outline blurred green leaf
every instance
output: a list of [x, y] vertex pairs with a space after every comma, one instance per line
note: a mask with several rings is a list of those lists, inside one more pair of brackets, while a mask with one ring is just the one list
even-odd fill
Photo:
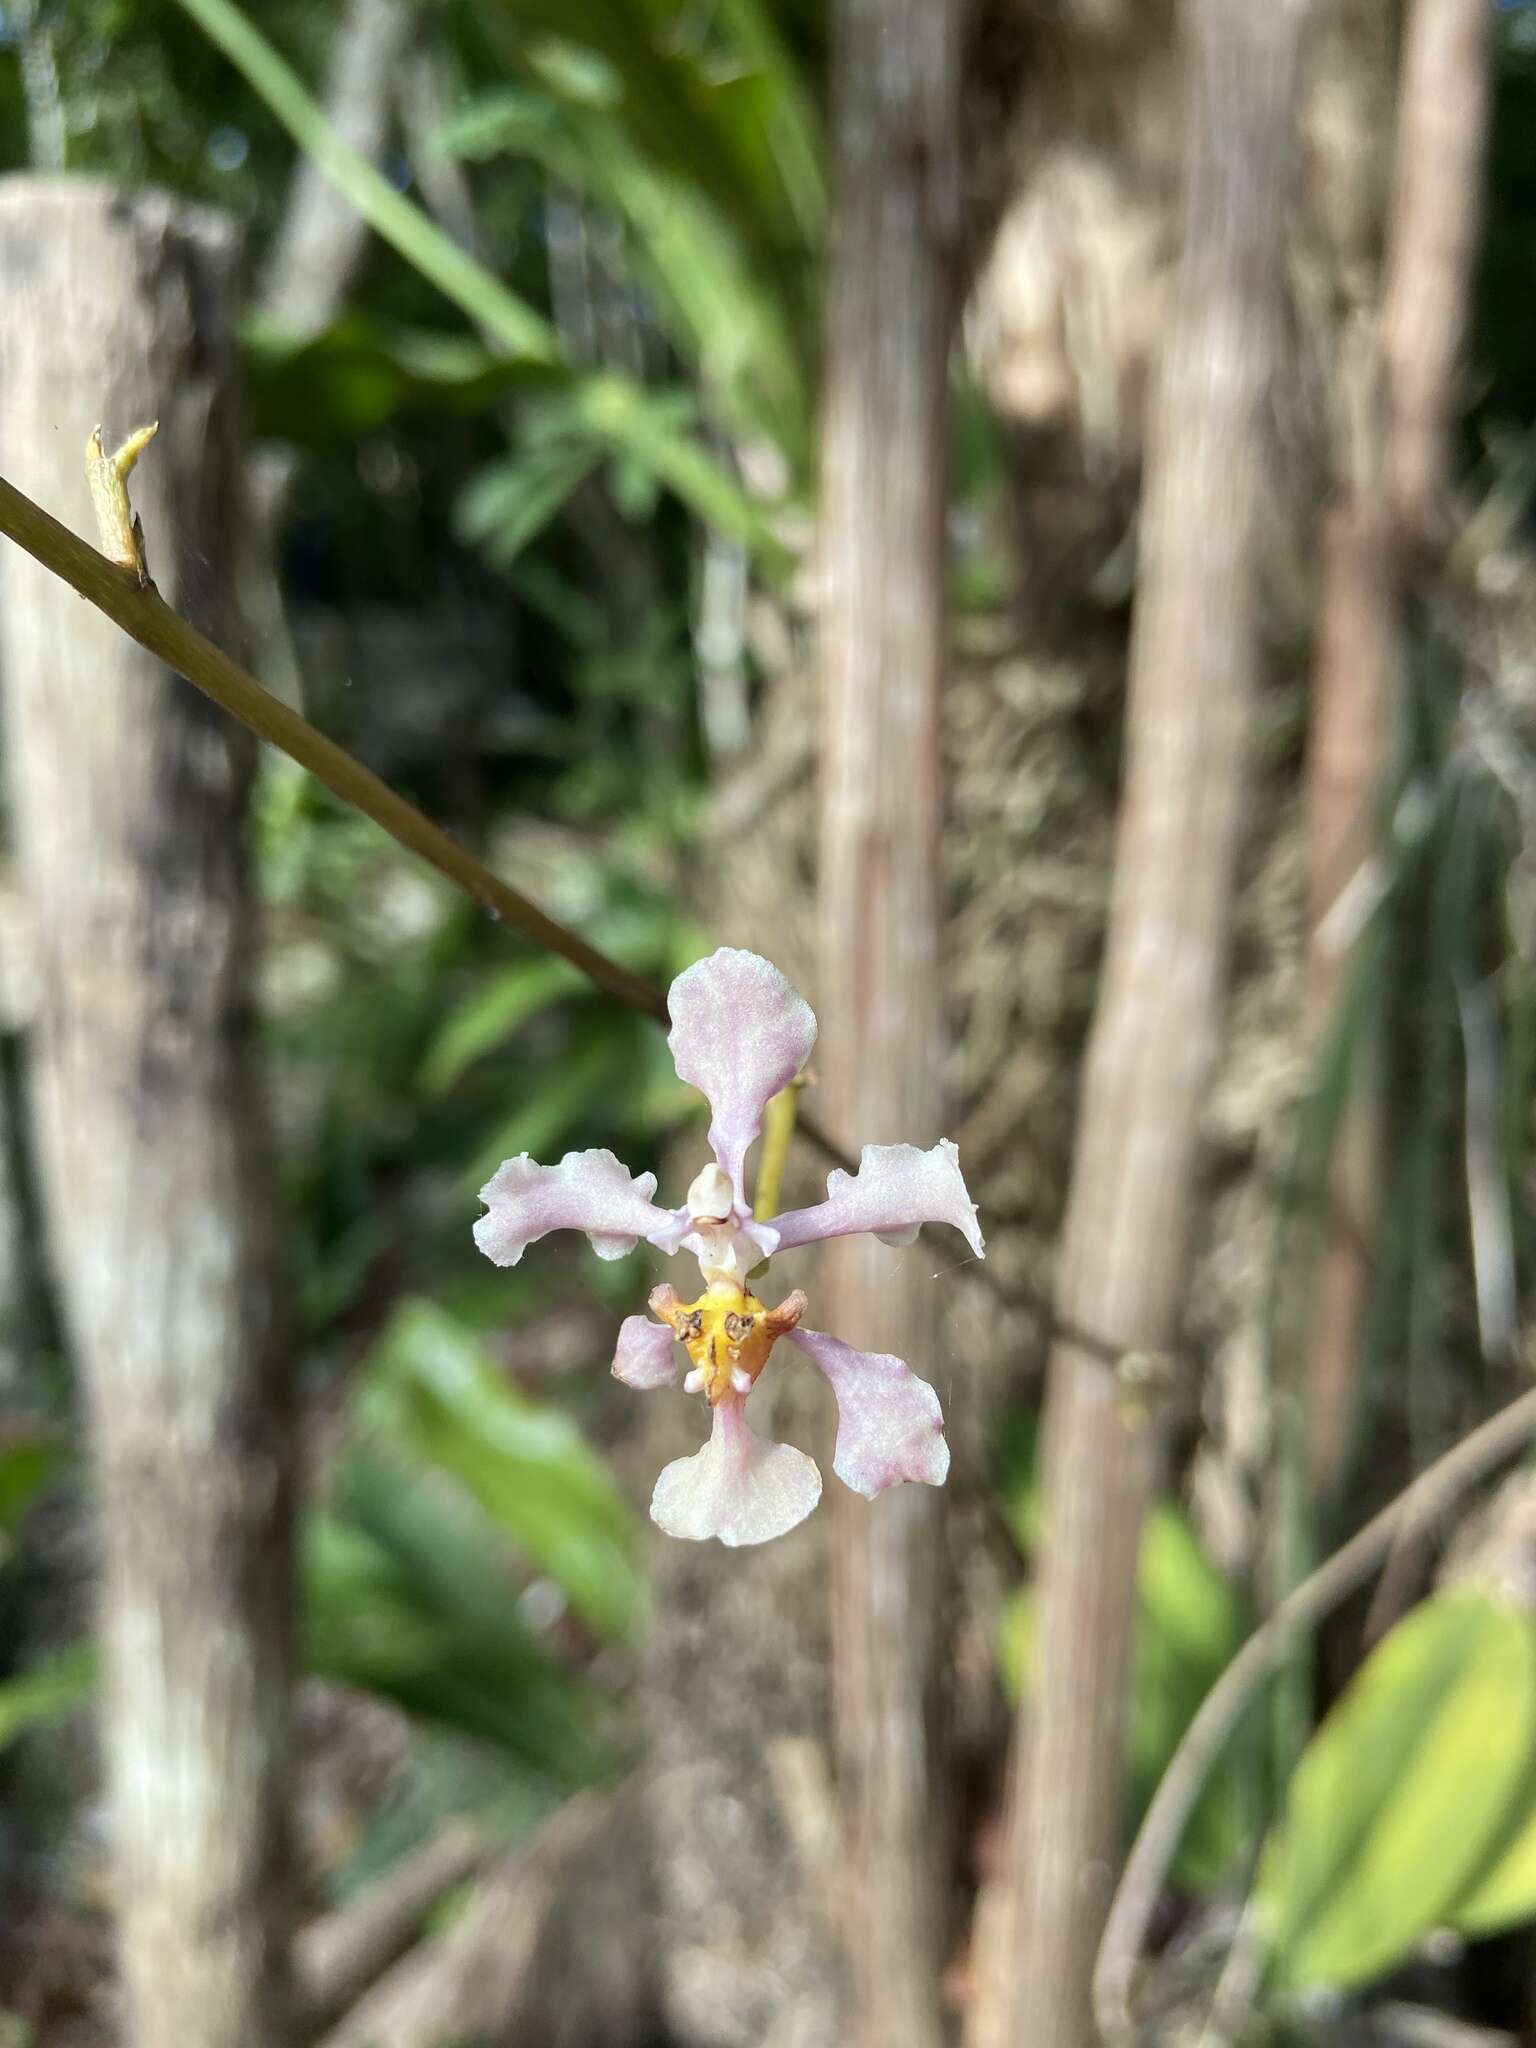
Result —
[[779, 16], [768, 0], [723, 0], [718, 13], [746, 64], [751, 66], [764, 93], [759, 120], [775, 166], [804, 235], [815, 244], [825, 228], [826, 194], [822, 168], [824, 144], [815, 94], [811, 82], [793, 56], [781, 30]]
[[368, 1359], [358, 1415], [370, 1438], [453, 1476], [498, 1526], [562, 1588], [575, 1611], [604, 1635], [623, 1635], [636, 1619], [640, 1591], [635, 1562], [638, 1532], [632, 1514], [606, 1468], [568, 1418], [511, 1387], [481, 1337], [429, 1304], [415, 1302], [398, 1312]]
[[558, 338], [549, 324], [393, 186], [375, 166], [345, 140], [284, 59], [233, 0], [179, 0], [183, 7], [240, 71], [301, 148], [374, 229], [475, 322], [490, 331], [512, 355], [548, 365], [559, 364], [562, 354]]
[[429, 1094], [439, 1095], [451, 1088], [472, 1063], [506, 1041], [524, 1022], [563, 997], [584, 991], [587, 985], [578, 971], [561, 958], [539, 957], [495, 972], [483, 981], [452, 1011], [432, 1043], [420, 1071], [421, 1083]]
[[[1137, 1631], [1133, 1648], [1133, 1706], [1128, 1734], [1136, 1808], [1143, 1811], [1201, 1702], [1244, 1641], [1247, 1625], [1243, 1604], [1198, 1539], [1190, 1519], [1171, 1503], [1161, 1502], [1146, 1519], [1139, 1562]], [[1230, 1874], [1235, 1861], [1253, 1839], [1252, 1779], [1241, 1734], [1211, 1777], [1187, 1827], [1177, 1867], [1182, 1882], [1194, 1891], [1215, 1890]]]
[[534, 447], [481, 469], [459, 497], [454, 523], [461, 538], [480, 546], [494, 566], [507, 568], [559, 513], [573, 492], [601, 459], [601, 451], [590, 443], [574, 441]]
[[97, 1672], [95, 1645], [88, 1642], [69, 1646], [45, 1656], [17, 1676], [0, 1683], [0, 1750], [29, 1730], [57, 1722], [78, 1710], [90, 1697], [95, 1688]]
[[[570, 370], [554, 327], [397, 189], [341, 135], [286, 62], [232, 0], [178, 0], [239, 69], [300, 146], [382, 237], [514, 358], [550, 369]], [[703, 518], [752, 543], [768, 560], [785, 567], [789, 558], [757, 507], [729, 474], [692, 438], [664, 425], [641, 388], [614, 374], [606, 373], [573, 384], [573, 395], [589, 431], [644, 462]]]
[[601, 606], [591, 594], [546, 561], [525, 558], [515, 563], [508, 578], [524, 605], [547, 621], [578, 651], [601, 645], [607, 634], [607, 623]]
[[1529, 1614], [1477, 1590], [1458, 1586], [1421, 1604], [1376, 1647], [1309, 1743], [1293, 1775], [1282, 1820], [1266, 1845], [1256, 1894], [1259, 1917], [1277, 1986], [1347, 1988], [1367, 1982], [1402, 1961], [1428, 1932], [1448, 1921], [1529, 1799], [1536, 1762], [1536, 1625]]
[[552, 88], [574, 101], [602, 112], [611, 112], [623, 101], [623, 82], [614, 69], [598, 52], [551, 36], [532, 46], [529, 52], [529, 60], [535, 72]]
[[18, 1534], [24, 1517], [58, 1476], [70, 1456], [64, 1439], [51, 1431], [16, 1426], [0, 1438], [0, 1562]]
[[532, 1094], [481, 1142], [463, 1179], [475, 1191], [487, 1181], [504, 1159], [526, 1152], [542, 1160], [559, 1153], [589, 1115], [594, 1103], [610, 1100], [617, 1116], [622, 1105], [627, 1114], [633, 1068], [631, 1053], [633, 1029], [615, 1030], [598, 1023], [576, 1032], [560, 1060], [541, 1072]]
[[1536, 1917], [1536, 1804], [1528, 1796], [1525, 1810], [1512, 1838], [1494, 1856], [1490, 1867], [1480, 1874], [1446, 1917], [1446, 1924], [1471, 1939], [1484, 1938]]
[[627, 380], [605, 372], [586, 379], [572, 391], [573, 416], [596, 437], [645, 467], [708, 523], [751, 544], [767, 564], [783, 569], [790, 561], [789, 551], [775, 535], [763, 511], [692, 435], [679, 427], [679, 412], [687, 394], [649, 392]]
[[400, 413], [479, 413], [510, 388], [548, 388], [552, 373], [512, 357], [494, 354], [472, 336], [405, 327], [350, 311], [319, 334], [302, 339], [257, 313], [243, 327], [249, 424], [254, 438], [283, 438], [306, 446], [352, 443]]
[[[786, 454], [803, 462], [810, 450], [812, 365], [803, 348], [808, 327], [755, 268], [717, 195], [688, 185], [675, 171], [661, 169], [627, 138], [608, 110], [595, 110], [588, 96], [571, 91], [552, 99], [548, 91], [499, 87], [456, 115], [437, 138], [437, 147], [451, 153], [483, 157], [501, 152], [538, 161], [562, 185], [616, 215], [628, 227], [627, 262], [681, 356], [696, 365], [703, 385], [738, 426], [772, 433]], [[543, 84], [560, 94], [562, 81], [535, 65]]]
[[413, 1716], [487, 1740], [534, 1768], [574, 1780], [597, 1767], [590, 1697], [578, 1680], [560, 1668], [532, 1636], [516, 1609], [518, 1587], [503, 1540], [478, 1509], [435, 1476], [401, 1460], [352, 1449], [341, 1462], [331, 1507], [307, 1517], [303, 1533], [304, 1640], [307, 1665], [319, 1674], [392, 1700]]
[[[519, 1583], [505, 1540], [479, 1508], [432, 1473], [350, 1448], [341, 1460], [331, 1507], [306, 1515], [301, 1530], [303, 1649], [308, 1670], [391, 1700], [413, 1716], [495, 1744], [525, 1765], [572, 1782], [589, 1776], [604, 1763], [594, 1730], [594, 1694], [541, 1647], [517, 1612]], [[95, 1691], [100, 1667], [95, 1645], [86, 1641], [51, 1654], [0, 1686], [0, 1750], [30, 1730], [58, 1722], [83, 1706]]]
[[610, 495], [620, 515], [632, 524], [640, 524], [654, 516], [658, 495], [654, 477], [644, 466], [627, 457], [620, 457], [611, 462], [607, 472]]
[[[814, 215], [819, 196], [810, 96], [804, 91], [770, 16], [738, 0], [720, 18], [733, 47], [704, 47], [691, 38], [676, 0], [500, 0], [500, 10], [519, 38], [525, 60], [551, 82], [547, 53], [554, 37], [567, 52], [577, 46], [602, 58], [623, 94], [606, 112], [641, 158], [688, 188], [711, 196], [766, 276], [774, 276], [817, 225]], [[759, 119], [742, 118], [743, 93], [752, 98]]]

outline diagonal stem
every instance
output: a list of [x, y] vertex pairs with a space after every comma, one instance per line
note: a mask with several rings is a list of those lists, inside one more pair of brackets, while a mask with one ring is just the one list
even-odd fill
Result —
[[503, 922], [567, 960], [598, 987], [662, 1022], [668, 1017], [663, 993], [568, 930], [480, 863], [467, 850], [368, 769], [277, 698], [165, 603], [153, 585], [141, 589], [133, 570], [113, 564], [0, 477], [0, 531], [71, 586], [127, 633], [258, 737], [282, 751]]

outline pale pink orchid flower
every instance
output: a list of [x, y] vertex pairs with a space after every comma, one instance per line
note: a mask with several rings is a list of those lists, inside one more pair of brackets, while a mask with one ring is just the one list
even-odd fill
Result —
[[650, 1516], [669, 1535], [735, 1546], [769, 1541], [802, 1521], [818, 1503], [822, 1482], [816, 1464], [798, 1449], [764, 1439], [748, 1422], [748, 1401], [776, 1340], [786, 1338], [803, 1350], [831, 1385], [839, 1410], [833, 1469], [849, 1487], [870, 1499], [903, 1480], [942, 1485], [950, 1463], [938, 1396], [896, 1356], [860, 1352], [834, 1337], [800, 1326], [807, 1300], [798, 1288], [773, 1310], [746, 1288], [748, 1274], [778, 1252], [853, 1233], [871, 1233], [889, 1245], [909, 1245], [925, 1223], [950, 1223], [982, 1258], [984, 1243], [953, 1144], [865, 1146], [857, 1172], [833, 1171], [824, 1202], [756, 1222], [746, 1196], [745, 1163], [770, 1099], [799, 1074], [817, 1037], [814, 1013], [781, 972], [755, 953], [726, 948], [686, 969], [670, 986], [670, 1047], [679, 1077], [703, 1093], [710, 1108], [712, 1162], [697, 1175], [680, 1210], [654, 1206], [655, 1175], [633, 1176], [609, 1150], [570, 1152], [555, 1166], [538, 1165], [525, 1154], [505, 1162], [481, 1192], [488, 1211], [474, 1226], [478, 1247], [498, 1265], [516, 1266], [527, 1246], [559, 1228], [583, 1231], [601, 1258], [621, 1258], [642, 1239], [669, 1255], [685, 1250], [697, 1258], [705, 1291], [688, 1303], [669, 1284], [655, 1287], [648, 1302], [657, 1320], [631, 1315], [620, 1328], [612, 1371], [627, 1386], [650, 1391], [676, 1379], [679, 1341], [691, 1362], [684, 1390], [703, 1395], [712, 1412], [711, 1436], [700, 1452], [667, 1465], [656, 1483]]

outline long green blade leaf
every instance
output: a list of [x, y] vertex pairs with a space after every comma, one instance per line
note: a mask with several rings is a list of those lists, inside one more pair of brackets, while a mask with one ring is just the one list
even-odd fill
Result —
[[[551, 325], [434, 223], [340, 135], [292, 69], [232, 0], [179, 0], [183, 7], [240, 71], [298, 144], [386, 241], [514, 356], [551, 369], [567, 369], [558, 335]], [[703, 517], [749, 541], [771, 559], [784, 561], [787, 553], [768, 528], [756, 506], [727, 473], [686, 435], [658, 432], [654, 412], [637, 386], [610, 374], [594, 380], [581, 409], [590, 430], [648, 465]]]
[[1422, 1604], [1376, 1648], [1309, 1744], [1292, 1779], [1283, 1821], [1266, 1848], [1258, 1886], [1259, 1913], [1277, 1985], [1347, 1988], [1369, 1981], [1402, 1961], [1425, 1935], [1450, 1918], [1526, 1808], [1536, 1757], [1536, 1627], [1527, 1613], [1468, 1587], [1456, 1587]]
[[348, 199], [371, 227], [472, 319], [493, 333], [513, 354], [555, 367], [562, 361], [559, 340], [552, 326], [441, 230], [340, 135], [289, 65], [232, 0], [179, 0], [183, 7], [240, 71], [299, 146]]

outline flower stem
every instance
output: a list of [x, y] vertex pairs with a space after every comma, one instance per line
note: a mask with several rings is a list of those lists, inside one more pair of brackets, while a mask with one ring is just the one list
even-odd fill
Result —
[[124, 631], [257, 736], [282, 751], [503, 922], [572, 964], [597, 986], [644, 1013], [665, 1023], [668, 1014], [664, 993], [582, 940], [477, 861], [467, 850], [368, 769], [279, 700], [165, 603], [152, 583], [141, 588], [135, 570], [109, 561], [0, 477], [0, 531], [93, 604]]
[[798, 1096], [805, 1083], [803, 1077], [798, 1077], [771, 1098], [765, 1110], [761, 1153], [754, 1199], [754, 1218], [765, 1221], [777, 1214], [781, 1207], [781, 1184], [796, 1125]]

